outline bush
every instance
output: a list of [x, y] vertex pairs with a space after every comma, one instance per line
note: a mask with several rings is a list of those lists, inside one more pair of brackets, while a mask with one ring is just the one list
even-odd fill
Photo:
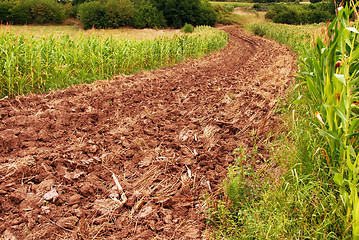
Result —
[[258, 36], [263, 37], [265, 36], [265, 31], [260, 25], [256, 25], [252, 30], [254, 34]]
[[65, 20], [66, 16], [66, 12], [65, 8], [69, 6], [60, 4], [53, 0], [24, 0], [20, 1], [6, 1], [0, 2], [0, 21], [5, 22], [9, 22], [15, 24], [37, 23], [40, 24], [52, 22], [61, 23]]
[[162, 12], [157, 9], [149, 0], [138, 0], [135, 5], [135, 9], [133, 21], [133, 26], [136, 28], [147, 28], [145, 27], [154, 28], [162, 28], [166, 26], [166, 21], [164, 17]]
[[32, 5], [30, 1], [17, 1], [14, 7], [12, 8], [11, 13], [10, 22], [14, 23], [15, 24], [23, 24], [32, 23], [32, 19], [31, 6]]
[[127, 26], [131, 25], [132, 20], [134, 11], [134, 7], [133, 3], [129, 0], [108, 0], [107, 4], [106, 5], [106, 10], [109, 23], [109, 27], [117, 28], [121, 26]]
[[287, 9], [289, 10], [285, 11], [279, 13], [274, 16], [273, 21], [276, 23], [295, 24], [299, 24], [302, 23], [301, 18], [301, 17], [298, 12], [292, 9]]
[[12, 22], [11, 13], [12, 8], [14, 7], [14, 3], [7, 1], [3, 1], [5, 2], [0, 2], [0, 19], [2, 24], [5, 23]]
[[196, 20], [196, 25], [201, 25], [214, 26], [216, 23], [218, 19], [217, 20], [217, 15], [215, 9], [209, 3], [207, 0], [203, 1], [202, 1], [199, 13]]
[[187, 33], [192, 33], [194, 30], [194, 26], [191, 24], [187, 24], [187, 22], [181, 30], [182, 32]]
[[322, 22], [331, 21], [335, 17], [335, 13], [334, 8], [331, 3], [315, 3], [317, 4], [304, 5], [304, 6], [300, 5], [294, 6], [295, 5], [290, 6], [286, 6], [281, 4], [279, 5], [275, 5], [271, 10], [266, 13], [265, 18], [272, 19], [274, 23], [295, 24], [305, 24], [318, 23]]
[[158, 10], [162, 11], [165, 18], [168, 26], [176, 28], [181, 28], [187, 23], [191, 24], [195, 26], [200, 25], [209, 25], [213, 26], [216, 22], [216, 15], [214, 10], [212, 6], [205, 0], [204, 1], [198, 0], [152, 0], [152, 3], [156, 6]]
[[32, 20], [34, 23], [41, 24], [52, 22], [58, 23], [62, 23], [65, 19], [65, 10], [63, 6], [59, 4], [52, 0], [32, 0], [31, 3], [31, 10]]
[[234, 14], [230, 12], [224, 8], [220, 5], [216, 5], [214, 8], [217, 15], [217, 23], [223, 24], [226, 25], [234, 24], [235, 23], [240, 24], [242, 19], [241, 18], [238, 14]]
[[106, 28], [110, 25], [109, 24], [105, 5], [99, 2], [89, 2], [81, 4], [78, 8], [78, 12], [79, 18], [82, 24], [84, 29], [89, 29], [93, 27], [97, 29]]

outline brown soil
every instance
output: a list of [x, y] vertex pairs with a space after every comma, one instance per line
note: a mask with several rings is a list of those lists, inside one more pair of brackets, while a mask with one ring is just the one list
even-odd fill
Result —
[[[159, 70], [128, 76], [119, 76], [110, 81], [103, 81], [48, 93], [0, 101], [0, 236], [9, 239], [204, 239], [209, 236], [204, 214], [205, 206], [203, 197], [206, 192], [213, 194], [220, 189], [228, 167], [235, 159], [231, 152], [241, 144], [251, 148], [254, 133], [258, 139], [258, 150], [266, 158], [268, 154], [261, 141], [281, 123], [273, 110], [279, 98], [283, 96], [296, 70], [295, 57], [288, 49], [274, 42], [251, 35], [238, 27], [222, 27], [230, 36], [230, 43], [225, 49], [207, 57]], [[116, 186], [113, 172], [123, 189], [123, 197]]]

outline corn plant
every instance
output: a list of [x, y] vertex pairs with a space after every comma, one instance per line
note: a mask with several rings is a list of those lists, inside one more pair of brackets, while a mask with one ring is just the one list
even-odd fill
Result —
[[43, 92], [52, 89], [63, 88], [73, 84], [92, 82], [96, 80], [109, 78], [120, 73], [129, 74], [143, 70], [148, 70], [173, 64], [187, 59], [199, 57], [224, 47], [228, 41], [228, 34], [208, 27], [197, 27], [193, 35], [177, 35], [173, 37], [160, 37], [153, 40], [138, 40], [118, 39], [111, 37], [104, 38], [99, 36], [86, 37], [81, 35], [73, 38], [67, 35], [61, 36], [39, 37], [24, 35], [19, 35], [0, 28], [0, 97], [13, 96], [30, 92]]
[[306, 57], [303, 61], [300, 75], [303, 80], [301, 84], [307, 88], [308, 96], [312, 103], [313, 109], [315, 109], [316, 123], [318, 127], [320, 135], [327, 139], [328, 147], [325, 151], [327, 162], [334, 176], [333, 179], [339, 186], [340, 197], [347, 210], [347, 213], [343, 220], [346, 222], [348, 229], [352, 228], [352, 235], [353, 239], [359, 239], [359, 201], [358, 196], [359, 162], [358, 143], [357, 139], [359, 122], [357, 101], [358, 97], [358, 91], [357, 84], [359, 80], [359, 63], [358, 59], [359, 53], [358, 42], [358, 22], [351, 24], [349, 19], [356, 7], [354, 3], [352, 8], [347, 6], [338, 8], [338, 13], [336, 18], [328, 26], [326, 40], [317, 39], [314, 47], [307, 52]]

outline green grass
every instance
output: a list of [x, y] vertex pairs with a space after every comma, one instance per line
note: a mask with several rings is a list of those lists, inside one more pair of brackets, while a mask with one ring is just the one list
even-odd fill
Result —
[[214, 6], [219, 5], [228, 10], [228, 11], [232, 11], [236, 8], [240, 7], [241, 8], [250, 8], [255, 4], [248, 2], [219, 2], [211, 1], [210, 3]]
[[87, 36], [82, 34], [68, 35], [47, 35], [40, 37], [29, 34], [21, 34], [1, 28], [0, 31], [0, 82], [0, 97], [24, 94], [31, 92], [45, 92], [49, 90], [64, 88], [73, 84], [88, 83], [98, 80], [111, 78], [117, 74], [129, 74], [144, 70], [148, 70], [170, 65], [189, 59], [199, 57], [224, 47], [228, 41], [228, 35], [218, 30], [208, 27], [197, 27], [192, 35], [175, 35], [171, 37], [164, 36], [153, 39], [142, 40], [120, 39], [95, 35]]
[[298, 53], [311, 46], [312, 39], [317, 37], [323, 35], [326, 30], [326, 24], [295, 25], [278, 24], [271, 22], [262, 22], [258, 23], [249, 24], [245, 27], [256, 34], [261, 33], [262, 36], [276, 41], [284, 44], [289, 47], [294, 51]]
[[[255, 154], [255, 148], [247, 150], [239, 148], [236, 164], [230, 167], [227, 180], [224, 185], [224, 194], [220, 199], [207, 196], [208, 212], [208, 221], [216, 227], [213, 238], [218, 239], [358, 239], [357, 233], [359, 229], [358, 218], [358, 175], [359, 163], [357, 139], [358, 123], [358, 73], [357, 46], [359, 41], [354, 29], [345, 29], [354, 24], [349, 22], [348, 9], [347, 12], [338, 16], [340, 24], [328, 26], [324, 24], [294, 26], [264, 22], [249, 24], [247, 28], [257, 34], [285, 44], [298, 54], [299, 62], [302, 68], [297, 83], [289, 94], [287, 99], [279, 109], [283, 115], [283, 132], [277, 134], [274, 141], [266, 141], [267, 148], [271, 150], [271, 157], [266, 164], [266, 173], [253, 172], [249, 166], [243, 165], [244, 160]], [[341, 60], [341, 66], [335, 67], [337, 60]], [[359, 23], [354, 23], [355, 28]]]

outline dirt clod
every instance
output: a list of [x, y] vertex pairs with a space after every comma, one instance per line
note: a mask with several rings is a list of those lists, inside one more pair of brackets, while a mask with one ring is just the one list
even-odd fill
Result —
[[73, 229], [75, 228], [77, 223], [79, 219], [75, 216], [70, 216], [72, 217], [68, 217], [60, 218], [57, 222], [57, 223], [60, 227], [69, 229]]
[[[268, 158], [268, 151], [261, 144], [270, 131], [274, 131], [281, 123], [273, 110], [279, 99], [285, 92], [296, 70], [295, 56], [286, 48], [274, 42], [254, 36], [235, 26], [222, 27], [230, 35], [230, 42], [225, 49], [206, 57], [158, 70], [129, 76], [121, 75], [112, 79], [43, 94], [36, 94], [0, 101], [0, 238], [9, 239], [205, 239], [211, 234], [205, 220], [203, 197], [206, 193], [217, 194], [227, 173], [227, 168], [234, 160], [233, 150], [240, 144], [249, 149], [253, 144], [253, 135], [257, 138], [257, 147], [261, 157], [255, 160], [260, 162]], [[113, 173], [124, 190], [113, 195], [111, 190], [114, 185]], [[122, 194], [127, 195], [127, 201], [121, 204]]]

